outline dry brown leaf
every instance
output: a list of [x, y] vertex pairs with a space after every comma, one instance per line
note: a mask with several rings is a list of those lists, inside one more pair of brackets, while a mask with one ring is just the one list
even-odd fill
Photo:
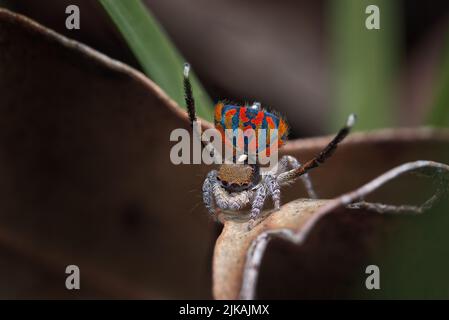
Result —
[[[223, 232], [217, 240], [214, 256], [213, 282], [214, 296], [219, 299], [255, 299], [257, 279], [259, 275], [261, 262], [269, 241], [275, 237], [288, 241], [297, 245], [302, 245], [308, 235], [319, 221], [325, 216], [345, 208], [350, 204], [358, 202], [364, 199], [379, 188], [406, 173], [411, 172], [420, 172], [430, 177], [437, 182], [437, 188], [444, 188], [447, 192], [449, 181], [449, 165], [428, 161], [417, 161], [407, 163], [392, 169], [354, 191], [343, 195], [335, 199], [325, 200], [299, 199], [286, 204], [278, 211], [274, 212], [267, 211], [259, 220], [258, 225], [248, 232], [248, 219], [239, 215], [230, 215], [223, 212], [221, 218], [224, 224]], [[345, 247], [346, 254], [350, 255], [351, 247]], [[363, 217], [359, 215], [356, 219], [363, 221]], [[444, 190], [436, 190], [440, 193]], [[354, 231], [349, 233], [355, 235]]]
[[253, 228], [251, 231], [248, 231], [248, 217], [244, 215], [232, 216], [221, 215], [221, 219], [224, 224], [224, 228], [216, 243], [213, 264], [213, 270], [214, 296], [219, 299], [234, 299], [239, 298], [242, 287], [244, 269], [247, 261], [247, 253], [258, 236], [265, 234], [271, 230], [283, 228], [288, 229], [301, 229], [313, 216], [319, 209], [328, 204], [329, 200], [322, 200], [300, 199], [282, 206], [282, 210], [272, 213], [269, 211], [265, 213], [264, 220]]

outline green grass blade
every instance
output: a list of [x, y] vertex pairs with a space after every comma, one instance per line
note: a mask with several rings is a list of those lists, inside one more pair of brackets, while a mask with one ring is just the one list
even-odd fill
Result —
[[435, 126], [444, 127], [449, 127], [449, 36], [446, 40], [446, 45], [443, 56], [443, 61], [442, 61], [440, 78], [436, 88], [435, 99], [433, 103], [433, 106], [430, 111], [428, 117], [428, 124]]
[[[145, 73], [156, 83], [173, 99], [180, 105], [184, 107], [182, 75], [184, 60], [156, 20], [140, 0], [99, 0], [121, 33], [140, 63]], [[213, 106], [212, 102], [193, 73], [191, 79], [197, 106], [197, 113], [202, 118], [211, 121], [213, 118]]]
[[[334, 101], [331, 125], [334, 130], [340, 127], [347, 115], [353, 112], [358, 115], [356, 130], [361, 130], [388, 127], [394, 124], [394, 113], [392, 93], [394, 74], [397, 63], [397, 59], [400, 48], [397, 39], [399, 21], [400, 17], [396, 13], [396, 2], [389, 0], [361, 0], [357, 1], [351, 0], [332, 0], [330, 4], [330, 24], [332, 36], [333, 62], [333, 75]], [[370, 15], [365, 12], [367, 5], [377, 5], [380, 10], [380, 30], [368, 30], [365, 25], [366, 18]]]

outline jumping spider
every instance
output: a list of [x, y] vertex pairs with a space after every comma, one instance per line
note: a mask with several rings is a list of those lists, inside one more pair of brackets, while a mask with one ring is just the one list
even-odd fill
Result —
[[[312, 159], [302, 165], [297, 159], [288, 155], [282, 157], [274, 168], [267, 172], [262, 172], [258, 164], [248, 164], [246, 156], [241, 157], [233, 163], [220, 165], [219, 169], [210, 171], [202, 186], [204, 204], [211, 215], [214, 215], [216, 206], [222, 210], [239, 211], [251, 203], [250, 218], [248, 228], [251, 229], [263, 208], [266, 197], [271, 196], [276, 211], [280, 208], [281, 187], [293, 183], [297, 178], [301, 178], [311, 198], [316, 198], [308, 172], [322, 164], [332, 155], [341, 141], [347, 136], [355, 122], [355, 114], [350, 114], [345, 125], [321, 152]], [[235, 126], [242, 126], [242, 117], [249, 123], [257, 118], [266, 125], [268, 121], [279, 130], [279, 145], [283, 144], [287, 137], [287, 126], [284, 119], [261, 108], [260, 103], [255, 102], [252, 106], [225, 105], [222, 101], [215, 106], [215, 127], [220, 130], [225, 126], [235, 130]], [[190, 65], [186, 63], [184, 67], [184, 82], [185, 100], [189, 118], [193, 127], [196, 120], [195, 102], [193, 97], [191, 84], [189, 78]], [[225, 112], [236, 110], [228, 114], [227, 125], [221, 119]], [[212, 142], [203, 146], [214, 152]]]

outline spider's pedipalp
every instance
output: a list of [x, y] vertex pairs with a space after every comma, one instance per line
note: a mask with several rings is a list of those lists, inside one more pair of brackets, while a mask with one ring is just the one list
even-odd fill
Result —
[[241, 192], [230, 193], [218, 183], [214, 186], [214, 195], [217, 206], [221, 209], [226, 210], [236, 211], [242, 209], [248, 205], [251, 201], [254, 193], [250, 190], [240, 191]]

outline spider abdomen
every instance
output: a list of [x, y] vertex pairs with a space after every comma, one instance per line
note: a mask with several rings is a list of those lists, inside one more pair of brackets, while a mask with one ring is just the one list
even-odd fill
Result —
[[[232, 144], [234, 148], [245, 150], [257, 154], [265, 152], [269, 155], [271, 146], [276, 143], [278, 148], [285, 144], [288, 134], [288, 126], [286, 122], [283, 118], [276, 114], [260, 108], [258, 104], [251, 106], [241, 106], [226, 104], [220, 102], [215, 105], [215, 115], [214, 122], [215, 126], [221, 133], [225, 143]], [[244, 132], [248, 130], [254, 130], [255, 136], [251, 137], [243, 142], [225, 135], [225, 130], [230, 130], [234, 133], [238, 128]], [[260, 129], [264, 130], [265, 140], [259, 139]], [[253, 145], [251, 139], [255, 139]]]

